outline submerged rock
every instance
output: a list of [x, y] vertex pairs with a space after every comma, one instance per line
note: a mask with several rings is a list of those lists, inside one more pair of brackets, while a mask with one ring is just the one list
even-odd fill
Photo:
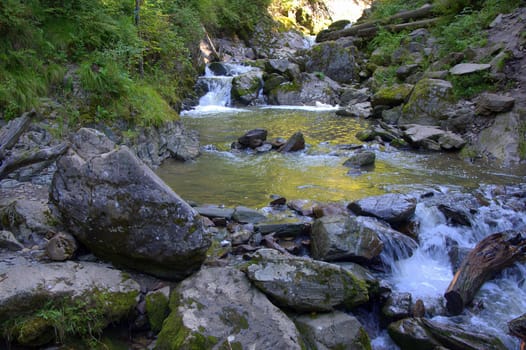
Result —
[[259, 249], [247, 268], [247, 276], [255, 285], [279, 305], [299, 311], [329, 311], [338, 306], [344, 306], [349, 309], [368, 302], [367, 282], [353, 274], [349, 271], [336, 265], [305, 258], [282, 254], [275, 250], [269, 249]]
[[309, 349], [334, 349], [365, 350], [371, 348], [369, 336], [362, 325], [355, 317], [339, 311], [330, 313], [311, 315], [303, 315], [295, 318], [295, 322], [305, 340]]
[[198, 269], [205, 258], [210, 241], [200, 216], [126, 147], [117, 147], [102, 134], [92, 129], [81, 129], [73, 138], [73, 145], [71, 151], [57, 161], [57, 168], [50, 191], [50, 199], [68, 230], [94, 253], [109, 261], [161, 277], [172, 279], [181, 279]]
[[301, 349], [303, 344], [300, 339], [300, 335], [292, 321], [266, 298], [264, 294], [252, 286], [244, 274], [232, 268], [207, 268], [182, 282], [172, 294], [170, 301], [171, 313], [164, 322], [155, 349], [159, 350], [194, 349]]
[[374, 151], [362, 150], [356, 152], [348, 159], [343, 163], [343, 166], [354, 168], [360, 168], [374, 165], [376, 159], [376, 155]]

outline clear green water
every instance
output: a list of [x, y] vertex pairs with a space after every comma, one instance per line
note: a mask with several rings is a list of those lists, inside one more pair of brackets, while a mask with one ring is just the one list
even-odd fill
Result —
[[[203, 150], [201, 155], [196, 161], [183, 163], [174, 161], [167, 162], [156, 172], [165, 181], [184, 199], [202, 204], [223, 204], [227, 206], [243, 205], [260, 208], [268, 204], [271, 194], [277, 194], [290, 199], [313, 199], [326, 202], [335, 201], [348, 201], [389, 192], [406, 192], [436, 188], [437, 186], [476, 188], [481, 184], [507, 184], [524, 182], [525, 168], [503, 169], [493, 168], [480, 164], [471, 164], [460, 159], [456, 154], [440, 153], [425, 153], [402, 151], [393, 148], [374, 147], [377, 158], [375, 168], [354, 176], [347, 175], [348, 168], [341, 166], [348, 157], [349, 151], [337, 150], [337, 145], [348, 144], [363, 144], [353, 136], [369, 124], [364, 120], [340, 117], [329, 111], [316, 111], [269, 109], [253, 109], [245, 112], [210, 114], [198, 116], [183, 116], [183, 122], [187, 128], [199, 130], [201, 137], [201, 146], [213, 145], [217, 150]], [[297, 131], [301, 131], [305, 136], [308, 147], [306, 151], [284, 154], [273, 152], [262, 154], [230, 151], [230, 145], [247, 131], [256, 128], [268, 129], [268, 138], [281, 137], [287, 138]]]

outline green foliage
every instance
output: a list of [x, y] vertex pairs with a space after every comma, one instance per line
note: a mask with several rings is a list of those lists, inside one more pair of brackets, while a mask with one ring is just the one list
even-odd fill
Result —
[[389, 61], [391, 56], [396, 49], [400, 48], [401, 43], [404, 37], [408, 34], [404, 32], [397, 33], [393, 33], [383, 29], [380, 29], [377, 35], [370, 41], [368, 45], [368, 49], [372, 52], [377, 48], [381, 48], [381, 52], [382, 56], [387, 57]]
[[449, 79], [453, 86], [453, 94], [457, 100], [463, 98], [469, 98], [473, 97], [478, 94], [485, 91], [494, 91], [496, 87], [491, 78], [488, 72], [479, 72], [475, 73], [457, 76], [453, 76]]
[[401, 11], [406, 10], [410, 10], [418, 8], [429, 2], [425, 0], [408, 1], [404, 0], [375, 0], [371, 8], [372, 12], [371, 19], [382, 19], [393, 15]]

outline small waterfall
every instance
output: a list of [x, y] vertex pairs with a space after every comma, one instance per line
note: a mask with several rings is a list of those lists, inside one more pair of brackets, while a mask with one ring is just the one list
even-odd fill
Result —
[[199, 105], [192, 111], [187, 111], [186, 114], [198, 113], [197, 114], [227, 111], [234, 111], [231, 107], [231, 98], [232, 82], [235, 76], [249, 72], [252, 68], [252, 67], [235, 64], [225, 63], [219, 63], [215, 62], [206, 66], [205, 71], [205, 75], [198, 78], [197, 85], [207, 92], [199, 99]]

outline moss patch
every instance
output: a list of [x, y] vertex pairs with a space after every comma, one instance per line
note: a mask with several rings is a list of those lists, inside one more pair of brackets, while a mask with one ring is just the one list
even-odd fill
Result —
[[160, 332], [163, 322], [169, 314], [169, 309], [168, 305], [169, 301], [167, 297], [161, 292], [155, 292], [147, 295], [145, 300], [146, 302], [146, 309], [151, 329], [155, 333]]

